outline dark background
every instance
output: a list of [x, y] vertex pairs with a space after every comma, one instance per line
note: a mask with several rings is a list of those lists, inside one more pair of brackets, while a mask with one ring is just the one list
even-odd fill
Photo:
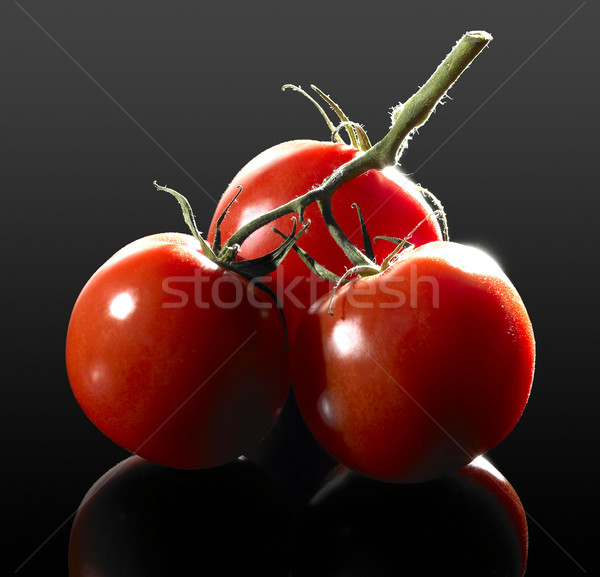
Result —
[[597, 431], [594, 420], [598, 398], [596, 221], [600, 205], [595, 175], [598, 151], [597, 5], [592, 1], [414, 2], [303, 2], [286, 9], [282, 2], [197, 3], [147, 1], [95, 2], [24, 0], [4, 4], [0, 14], [3, 275], [2, 279], [3, 377], [3, 493], [10, 552], [1, 565], [19, 575], [65, 575], [70, 520], [85, 492], [99, 476], [127, 455], [95, 429], [79, 408], [70, 391], [64, 367], [64, 342], [70, 311], [80, 289], [95, 269], [124, 244], [144, 235], [167, 230], [187, 231], [174, 200], [152, 189], [154, 178], [189, 197], [202, 230], [207, 228], [216, 201], [237, 170], [264, 147], [295, 138], [328, 139], [327, 128], [311, 104], [297, 94], [279, 91], [283, 83], [315, 84], [333, 96], [351, 118], [364, 124], [373, 142], [380, 139], [389, 127], [389, 108], [408, 98], [426, 79], [464, 31], [485, 28], [495, 39], [451, 91], [451, 96], [413, 140], [403, 158], [403, 167], [444, 202], [453, 240], [477, 244], [494, 254], [522, 294], [537, 333], [538, 363], [531, 401], [513, 433], [488, 456], [516, 488], [529, 515], [531, 545], [528, 575], [581, 575], [594, 569], [591, 532], [597, 516]]

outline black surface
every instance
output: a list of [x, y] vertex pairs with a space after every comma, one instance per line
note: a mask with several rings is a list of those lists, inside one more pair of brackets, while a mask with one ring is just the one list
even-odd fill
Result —
[[3, 381], [3, 509], [9, 530], [9, 553], [2, 566], [18, 575], [66, 575], [67, 543], [74, 512], [90, 485], [127, 455], [98, 432], [79, 409], [69, 389], [64, 366], [64, 341], [70, 310], [81, 287], [97, 267], [124, 244], [154, 231], [186, 230], [175, 202], [151, 187], [154, 179], [187, 195], [194, 207], [200, 227], [206, 230], [216, 200], [237, 170], [263, 148], [294, 138], [328, 139], [327, 128], [312, 106], [298, 94], [280, 92], [283, 83], [315, 84], [331, 95], [353, 119], [364, 124], [372, 140], [381, 139], [389, 125], [388, 110], [420, 87], [463, 31], [486, 28], [496, 38], [452, 90], [451, 96], [413, 140], [403, 158], [404, 168], [444, 202], [454, 240], [477, 244], [495, 255], [522, 294], [536, 329], [538, 362], [532, 397], [520, 424], [489, 457], [518, 491], [529, 517], [531, 542], [528, 575], [579, 576], [597, 566], [590, 533], [596, 522], [597, 449], [597, 292], [596, 223], [599, 206], [596, 179], [599, 82], [596, 70], [598, 8], [595, 2], [355, 2], [303, 2], [290, 9], [277, 2], [199, 3], [143, 1], [92, 2], [25, 0], [5, 3], [0, 10], [1, 45], [3, 281], [2, 290], [5, 377]]
[[521, 577], [527, 552], [527, 534], [522, 506], [509, 484], [487, 463], [479, 467], [481, 459], [459, 471], [433, 481], [414, 484], [393, 484], [370, 479], [341, 467], [335, 470], [307, 507], [297, 515], [290, 542], [289, 566], [294, 577], [329, 577], [333, 576], [362, 577], [390, 577], [394, 575], [444, 575]]
[[238, 460], [213, 469], [187, 471], [169, 468], [132, 456], [113, 467], [92, 487], [84, 499], [73, 522], [69, 543], [69, 577], [142, 577], [189, 574], [205, 574], [216, 569], [223, 574], [238, 575], [258, 572], [262, 575], [276, 577], [287, 576], [287, 560], [291, 530], [291, 516], [288, 508], [273, 486], [256, 465], [247, 460]]

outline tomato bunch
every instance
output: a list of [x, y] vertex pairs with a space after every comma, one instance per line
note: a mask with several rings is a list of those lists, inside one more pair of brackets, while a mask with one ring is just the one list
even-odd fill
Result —
[[[253, 158], [232, 180], [213, 215], [206, 239], [199, 233], [190, 204], [179, 192], [154, 184], [178, 200], [191, 233], [158, 234], [132, 242], [103, 264], [84, 287], [74, 306], [67, 334], [66, 361], [72, 390], [85, 413], [112, 441], [155, 464], [178, 469], [212, 469], [260, 452], [261, 442], [274, 428], [286, 401], [297, 403], [298, 414], [318, 447], [333, 461], [368, 479], [413, 484], [445, 478], [463, 469], [501, 442], [518, 422], [530, 395], [535, 363], [535, 341], [531, 322], [520, 294], [496, 261], [483, 251], [449, 240], [447, 219], [439, 200], [399, 171], [397, 161], [410, 136], [424, 122], [461, 72], [490, 39], [481, 32], [464, 38], [425, 85], [406, 103], [393, 111], [391, 132], [373, 146], [361, 125], [351, 122], [329, 96], [314, 88], [340, 118], [337, 128], [330, 123], [332, 142], [297, 140], [276, 145]], [[345, 130], [349, 144], [339, 136]]]
[[[339, 500], [389, 488], [386, 505], [411, 502], [421, 509], [438, 495], [453, 502], [467, 490], [484, 500], [460, 505], [487, 516], [490, 507], [504, 519], [506, 531], [493, 534], [489, 541], [507, 545], [492, 562], [498, 568], [510, 557], [508, 573], [521, 574], [525, 566], [527, 529], [521, 502], [507, 482], [480, 458], [508, 435], [523, 413], [532, 385], [535, 362], [535, 341], [531, 321], [518, 291], [495, 260], [481, 250], [450, 241], [446, 216], [439, 200], [398, 170], [398, 158], [414, 131], [426, 121], [447, 90], [490, 39], [485, 33], [467, 33], [418, 93], [392, 112], [392, 129], [373, 146], [362, 126], [349, 120], [332, 98], [313, 87], [340, 119], [335, 127], [318, 103], [309, 96], [329, 123], [333, 141], [296, 140], [276, 145], [257, 155], [233, 177], [212, 218], [206, 240], [198, 230], [191, 205], [181, 193], [154, 183], [157, 189], [172, 194], [178, 201], [191, 234], [163, 233], [136, 240], [115, 253], [86, 283], [74, 305], [66, 339], [66, 363], [73, 394], [92, 422], [114, 442], [135, 454], [123, 475], [110, 472], [106, 486], [129, 488], [147, 475], [152, 499], [165, 486], [212, 486], [213, 479], [228, 480], [231, 471], [265, 472], [287, 499], [308, 504], [308, 514], [298, 524], [292, 551], [327, 520], [320, 516]], [[96, 508], [104, 487], [97, 487], [83, 503], [72, 534], [71, 561], [76, 574], [98, 564], [100, 558], [81, 536], [97, 529]], [[335, 465], [342, 470], [316, 492], [324, 475]], [[118, 522], [129, 515], [125, 501]], [[294, 571], [304, 571], [302, 554]], [[298, 453], [298, 438], [306, 446]], [[317, 464], [312, 471], [304, 459]]]

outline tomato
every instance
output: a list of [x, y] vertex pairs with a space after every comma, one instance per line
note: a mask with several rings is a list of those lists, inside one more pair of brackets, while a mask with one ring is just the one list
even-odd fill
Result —
[[[242, 192], [230, 208], [221, 225], [221, 235], [223, 243], [242, 226], [254, 218], [280, 206], [301, 195], [318, 185], [336, 169], [361, 153], [349, 145], [308, 140], [297, 140], [276, 145], [262, 152], [243, 167], [233, 179], [221, 198], [210, 226], [208, 240], [213, 242], [218, 218], [242, 187]], [[332, 208], [340, 227], [357, 247], [364, 249], [359, 217], [354, 204], [360, 209], [371, 237], [384, 236], [403, 238], [418, 227], [410, 239], [413, 244], [418, 245], [443, 238], [440, 227], [420, 191], [396, 169], [387, 169], [383, 172], [373, 170], [361, 175], [339, 188], [333, 196]], [[312, 303], [332, 288], [331, 283], [312, 273], [293, 250], [287, 256], [279, 268], [266, 279], [283, 305], [289, 335], [291, 340], [301, 318]], [[305, 210], [305, 219], [312, 222], [297, 244], [320, 264], [340, 276], [351, 265], [342, 250], [331, 237], [322, 218], [317, 204], [313, 203]], [[291, 216], [280, 218], [252, 234], [242, 245], [239, 254], [246, 259], [257, 258], [275, 249], [282, 241], [281, 237], [272, 231], [272, 226], [289, 235], [292, 229]], [[395, 247], [387, 241], [373, 242], [375, 256], [380, 263]]]
[[213, 467], [234, 459], [256, 444], [273, 423], [282, 407], [289, 389], [289, 356], [280, 312], [271, 300], [245, 280], [217, 266], [202, 254], [198, 241], [191, 236], [173, 233], [153, 235], [136, 241], [119, 251], [96, 272], [82, 290], [74, 306], [67, 333], [66, 356], [68, 375], [74, 395], [87, 415], [103, 433], [125, 449], [164, 465], [183, 468]]
[[290, 513], [274, 488], [259, 468], [248, 460], [237, 459], [215, 469], [185, 470], [170, 468], [146, 461], [138, 456], [131, 456], [111, 468], [88, 490], [79, 507], [71, 528], [68, 552], [69, 577], [142, 577], [174, 575], [204, 574], [211, 565], [228, 574], [252, 574], [256, 569], [261, 576], [286, 576], [284, 554], [289, 536]]
[[521, 500], [510, 482], [485, 457], [480, 457], [465, 467], [438, 480], [416, 484], [397, 484], [381, 482], [340, 467], [316, 494], [296, 523], [292, 541], [291, 569], [294, 577], [344, 575], [376, 577], [394, 575], [441, 575], [521, 577], [525, 573], [528, 551], [528, 531], [526, 515]]
[[531, 323], [520, 295], [495, 261], [482, 250], [441, 240], [402, 253], [386, 271], [345, 284], [334, 296], [321, 297], [300, 323], [293, 345], [292, 383], [301, 413], [317, 441], [340, 462], [357, 471], [379, 479], [410, 482], [428, 480], [460, 468], [498, 444], [512, 430], [522, 414], [530, 393], [535, 363], [535, 342]]

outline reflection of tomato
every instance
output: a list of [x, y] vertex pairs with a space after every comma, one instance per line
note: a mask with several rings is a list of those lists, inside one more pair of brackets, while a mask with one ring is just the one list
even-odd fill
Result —
[[[266, 150], [252, 160], [234, 177], [219, 203], [208, 234], [208, 241], [213, 242], [217, 218], [238, 192], [238, 186], [242, 186], [243, 190], [223, 221], [221, 227], [222, 240], [226, 241], [238, 228], [253, 218], [278, 207], [303, 194], [318, 185], [338, 167], [354, 158], [359, 152], [351, 146], [333, 143], [302, 140], [283, 143]], [[341, 228], [358, 248], [364, 248], [357, 210], [352, 206], [355, 202], [362, 212], [371, 238], [379, 235], [404, 238], [432, 212], [417, 189], [395, 169], [387, 169], [383, 172], [371, 170], [341, 187], [333, 196], [333, 212]], [[277, 270], [269, 277], [271, 285], [283, 304], [289, 333], [292, 339], [298, 321], [311, 303], [331, 289], [330, 283], [312, 274], [296, 254], [292, 251]], [[319, 212], [318, 206], [314, 203], [306, 209], [305, 218], [312, 222], [297, 244], [323, 266], [339, 275], [343, 274], [350, 263], [331, 237]], [[242, 245], [240, 255], [246, 259], [256, 258], [268, 253], [279, 245], [283, 239], [271, 230], [272, 225], [288, 235], [292, 230], [291, 216], [279, 219], [251, 235]], [[411, 238], [411, 242], [418, 245], [441, 238], [441, 232], [434, 217], [422, 223]], [[380, 241], [372, 247], [379, 263], [394, 248], [389, 242]]]
[[115, 254], [89, 280], [75, 303], [68, 330], [66, 352], [68, 375], [75, 397], [91, 420], [113, 441], [130, 451], [161, 464], [184, 468], [211, 467], [236, 458], [255, 445], [273, 423], [285, 400], [289, 387], [289, 370], [284, 327], [278, 310], [266, 296], [239, 277], [220, 268], [203, 256], [198, 241], [189, 235], [159, 234], [135, 241]]
[[513, 285], [491, 257], [477, 249], [449, 242], [435, 242], [401, 254], [397, 261], [384, 272], [349, 283], [338, 291], [331, 302], [333, 316], [329, 314], [330, 296], [326, 295], [307, 313], [299, 327], [293, 345], [293, 385], [299, 408], [314, 436], [338, 461], [359, 472], [384, 480], [418, 481], [431, 479], [462, 467], [503, 440], [519, 420], [530, 394], [534, 368], [535, 346], [531, 323], [522, 301]]
[[371, 479], [341, 467], [315, 496], [297, 523], [292, 542], [292, 573], [295, 577], [345, 575], [373, 577], [396, 575], [454, 575], [480, 577], [495, 575], [518, 577], [523, 575], [527, 561], [528, 535], [526, 517], [520, 499], [506, 478], [484, 458], [480, 457], [464, 468], [441, 479], [419, 484], [392, 484]]
[[213, 469], [187, 471], [163, 467], [133, 455], [123, 461], [102, 476], [90, 489], [82, 501], [72, 526], [68, 554], [70, 577], [138, 577], [212, 574], [241, 575], [256, 572], [262, 576], [286, 576], [284, 554], [288, 540], [289, 514], [277, 493], [255, 465], [245, 460], [237, 460]]

